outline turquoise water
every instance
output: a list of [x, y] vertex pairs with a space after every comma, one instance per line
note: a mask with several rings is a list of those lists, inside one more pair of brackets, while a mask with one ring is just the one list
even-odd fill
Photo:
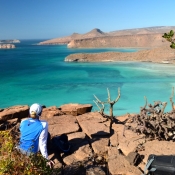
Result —
[[[121, 88], [121, 97], [118, 102], [114, 105], [114, 115], [121, 115], [126, 113], [139, 112], [140, 107], [145, 105], [144, 96], [148, 97], [148, 103], [159, 100], [168, 102], [167, 110], [170, 110], [169, 98], [172, 92], [172, 88], [175, 84], [174, 78], [175, 74], [175, 69], [173, 65], [169, 65], [146, 63], [127, 62], [105, 63], [88, 63], [64, 62], [64, 58], [71, 53], [80, 53], [84, 52], [92, 53], [109, 51], [132, 52], [137, 51], [133, 49], [128, 50], [124, 49], [115, 49], [111, 48], [99, 49], [68, 49], [66, 45], [60, 46], [45, 46], [33, 45], [40, 42], [36, 40], [24, 41], [16, 45], [16, 49], [8, 50], [0, 50], [0, 108], [3, 108], [15, 105], [30, 105], [35, 102], [40, 103], [48, 107], [54, 105], [58, 106], [69, 103], [78, 103], [85, 104], [89, 103], [93, 105], [93, 111], [98, 109], [93, 100], [95, 100], [94, 93], [100, 100], [105, 101], [107, 100], [107, 88], [109, 88], [111, 95], [111, 99], [114, 100], [118, 95], [118, 88]], [[108, 106], [106, 106], [106, 112], [108, 112]]]

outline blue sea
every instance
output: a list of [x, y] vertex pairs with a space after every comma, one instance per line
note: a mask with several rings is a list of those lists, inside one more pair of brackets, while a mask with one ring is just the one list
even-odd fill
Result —
[[[117, 49], [113, 48], [93, 49], [70, 49], [65, 45], [50, 45], [46, 46], [35, 45], [42, 40], [21, 40], [21, 43], [17, 43], [15, 49], [5, 50], [6, 49], [0, 50], [0, 108], [4, 108], [16, 105], [30, 105], [37, 102], [48, 107], [51, 106], [59, 106], [70, 103], [90, 104], [94, 105], [92, 111], [98, 110], [94, 101], [95, 100], [94, 95], [95, 95], [102, 101], [107, 101], [108, 96], [107, 92], [107, 88], [109, 89], [111, 96], [111, 100], [115, 100], [118, 95], [118, 88], [120, 88], [121, 94], [119, 101], [114, 106], [114, 115], [117, 116], [129, 113], [139, 113], [140, 107], [144, 106], [145, 103], [144, 96], [146, 96], [149, 104], [158, 100], [169, 102], [166, 111], [170, 111], [171, 107], [169, 99], [172, 93], [172, 89], [175, 85], [175, 68], [173, 65], [148, 63], [144, 62], [125, 62], [91, 63], [64, 62], [65, 57], [73, 53], [94, 53], [110, 51], [125, 52], [134, 52], [138, 49]], [[109, 113], [109, 107], [107, 104], [105, 108], [106, 113]]]

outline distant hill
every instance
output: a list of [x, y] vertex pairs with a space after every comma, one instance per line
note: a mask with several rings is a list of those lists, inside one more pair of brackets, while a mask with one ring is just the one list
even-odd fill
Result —
[[80, 39], [94, 38], [97, 37], [108, 36], [108, 34], [103, 32], [99, 29], [94, 29], [89, 32], [84, 34], [73, 33], [72, 35], [64, 37], [58, 38], [53, 39], [42, 42], [39, 43], [39, 45], [55, 44], [68, 44], [71, 40]]
[[142, 28], [129, 29], [123, 30], [119, 30], [111, 32], [109, 32], [109, 35], [115, 36], [124, 35], [131, 35], [146, 34], [156, 34], [161, 33], [161, 34], [169, 32], [171, 30], [175, 30], [175, 26], [160, 26], [156, 27], [152, 27]]
[[[170, 31], [171, 30], [175, 30], [175, 26], [159, 26], [157, 27], [138, 28], [134, 29], [118, 30], [106, 33], [97, 28], [94, 29], [87, 33], [83, 34], [73, 33], [72, 35], [64, 37], [58, 38], [53, 39], [45, 41], [39, 43], [39, 45], [60, 44], [69, 44], [68, 47], [119, 47], [139, 47], [139, 44], [141, 44], [141, 47], [148, 47], [149, 36], [151, 41], [153, 41], [154, 40], [156, 44], [161, 45], [162, 39], [161, 35]], [[93, 42], [91, 42], [92, 37], [94, 41], [95, 40], [96, 44], [94, 45], [89, 44]], [[126, 41], [123, 43], [122, 39]], [[134, 43], [133, 39], [134, 40], [136, 41]], [[130, 46], [130, 42], [132, 43]]]

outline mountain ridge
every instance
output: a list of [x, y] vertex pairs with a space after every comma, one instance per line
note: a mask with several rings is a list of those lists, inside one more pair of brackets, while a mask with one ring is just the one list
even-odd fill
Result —
[[148, 34], [146, 35], [155, 34], [161, 34], [169, 32], [171, 30], [175, 30], [175, 26], [157, 26], [153, 27], [137, 28], [130, 29], [127, 29], [119, 30], [108, 32], [104, 32], [101, 30], [97, 28], [95, 28], [88, 32], [84, 34], [74, 33], [72, 35], [58, 38], [56, 38], [44, 41], [39, 43], [39, 45], [45, 45], [54, 44], [52, 45], [61, 44], [67, 44], [71, 42], [73, 40], [79, 40], [95, 38], [103, 37], [120, 36], [138, 35], [143, 35]]

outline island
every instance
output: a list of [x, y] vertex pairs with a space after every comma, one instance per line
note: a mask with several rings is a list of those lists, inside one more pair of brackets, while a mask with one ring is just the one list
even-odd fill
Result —
[[13, 44], [0, 44], [0, 49], [11, 49], [15, 48], [15, 45]]

